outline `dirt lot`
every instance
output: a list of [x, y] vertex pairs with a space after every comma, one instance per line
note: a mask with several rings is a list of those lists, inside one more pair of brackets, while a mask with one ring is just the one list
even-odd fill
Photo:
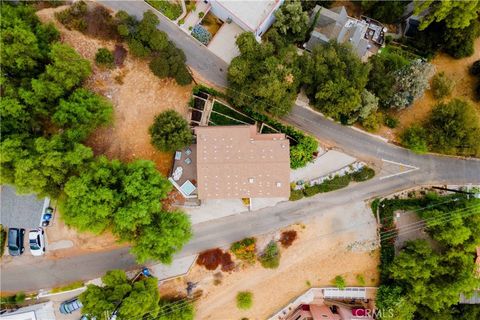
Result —
[[[126, 161], [137, 159], [148, 159], [154, 161], [158, 169], [165, 175], [169, 173], [172, 163], [172, 154], [157, 151], [151, 146], [148, 128], [153, 121], [155, 115], [167, 109], [174, 109], [186, 116], [188, 111], [187, 104], [191, 95], [192, 86], [179, 87], [172, 79], [160, 80], [151, 73], [146, 62], [127, 56], [123, 67], [110, 70], [98, 68], [93, 61], [98, 48], [105, 47], [113, 51], [116, 42], [95, 39], [73, 30], [68, 30], [54, 18], [54, 12], [64, 10], [67, 6], [56, 8], [49, 8], [38, 11], [37, 13], [42, 22], [53, 22], [61, 33], [61, 41], [70, 45], [85, 58], [91, 61], [93, 69], [93, 74], [87, 81], [87, 86], [110, 100], [114, 107], [114, 120], [111, 126], [99, 129], [87, 140], [87, 145], [91, 146], [96, 155], [104, 154], [111, 159], [117, 158]], [[62, 248], [67, 240], [73, 243], [73, 247], [55, 250], [49, 256], [55, 258], [68, 255], [72, 252], [105, 250], [120, 246], [112, 235], [107, 233], [97, 236], [87, 233], [79, 233], [65, 226], [58, 215], [52, 226], [47, 228], [47, 235], [49, 243], [57, 243]]]
[[172, 163], [172, 154], [157, 151], [151, 146], [148, 128], [153, 121], [155, 115], [167, 109], [174, 109], [187, 117], [188, 108], [187, 104], [191, 95], [192, 86], [179, 87], [172, 79], [159, 79], [151, 73], [145, 61], [127, 56], [123, 67], [115, 69], [111, 71], [98, 68], [94, 63], [94, 58], [98, 48], [106, 47], [113, 51], [116, 42], [95, 39], [73, 30], [68, 30], [54, 18], [54, 12], [64, 10], [65, 6], [57, 8], [44, 9], [37, 13], [43, 22], [53, 21], [61, 33], [62, 41], [72, 46], [85, 58], [91, 61], [94, 72], [87, 82], [87, 86], [111, 100], [114, 106], [114, 121], [112, 126], [97, 130], [87, 142], [97, 155], [104, 154], [111, 159], [116, 158], [126, 161], [137, 159], [148, 159], [154, 161], [158, 169], [165, 175], [169, 173]]
[[[455, 85], [451, 97], [459, 98], [470, 101], [477, 109], [480, 115], [480, 103], [474, 102], [473, 98], [474, 88], [476, 81], [474, 77], [470, 75], [468, 71], [473, 62], [479, 59], [480, 53], [480, 37], [475, 41], [475, 53], [470, 57], [462, 59], [454, 59], [443, 53], [438, 54], [432, 61], [436, 69], [436, 72], [444, 72], [448, 77], [454, 81]], [[408, 108], [393, 114], [395, 118], [398, 118], [400, 122], [399, 126], [393, 130], [387, 127], [380, 128], [379, 134], [391, 140], [397, 140], [400, 133], [407, 127], [416, 122], [424, 120], [432, 108], [438, 101], [434, 99], [430, 90], [428, 90], [423, 97], [415, 102], [412, 106]]]
[[[292, 228], [298, 232], [298, 238], [289, 249], [282, 249], [279, 269], [263, 269], [258, 262], [253, 266], [237, 266], [237, 271], [230, 273], [222, 273], [218, 270], [210, 271], [196, 265], [185, 279], [178, 279], [170, 281], [159, 287], [164, 294], [179, 295], [184, 295], [187, 281], [198, 282], [198, 291], [202, 291], [202, 296], [196, 300], [196, 319], [240, 319], [244, 317], [251, 319], [264, 319], [279, 310], [290, 301], [307, 290], [311, 286], [330, 286], [333, 278], [338, 275], [344, 276], [348, 285], [358, 285], [356, 278], [357, 273], [363, 275], [366, 281], [366, 285], [378, 285], [377, 265], [379, 260], [378, 251], [372, 250], [370, 245], [359, 244], [355, 241], [371, 238], [375, 233], [375, 223], [361, 229], [362, 222], [373, 220], [371, 213], [363, 210], [361, 206], [355, 205], [344, 212], [356, 210], [355, 219], [358, 223], [358, 228], [345, 232], [331, 233], [338, 221], [338, 216], [342, 212], [333, 212], [307, 225], [296, 225]], [[235, 296], [240, 291], [251, 291], [253, 295], [253, 308], [247, 311], [240, 311], [236, 306]], [[257, 243], [263, 246], [271, 239], [273, 235], [261, 237]], [[319, 238], [325, 234], [329, 236]], [[352, 247], [353, 242], [358, 244]]]

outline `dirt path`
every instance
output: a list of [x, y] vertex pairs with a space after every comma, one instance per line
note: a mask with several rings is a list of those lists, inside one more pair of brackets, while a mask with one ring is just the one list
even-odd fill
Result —
[[[364, 208], [362, 204], [356, 204], [341, 212], [332, 212], [306, 226], [302, 225], [296, 225], [292, 228], [298, 232], [298, 238], [289, 249], [282, 249], [279, 269], [264, 269], [258, 262], [253, 266], [240, 266], [239, 270], [229, 274], [216, 271], [208, 271], [196, 265], [186, 279], [177, 279], [163, 285], [159, 290], [175, 295], [184, 293], [187, 281], [198, 282], [198, 290], [202, 291], [202, 297], [196, 301], [196, 319], [240, 319], [244, 317], [251, 319], [264, 319], [279, 310], [291, 300], [303, 293], [311, 286], [330, 286], [333, 278], [338, 275], [343, 275], [349, 285], [358, 285], [356, 278], [357, 273], [363, 275], [366, 281], [366, 285], [376, 285], [378, 281], [377, 267], [379, 258], [377, 250], [371, 251], [371, 247], [360, 245], [354, 249], [349, 246], [356, 241], [362, 241], [375, 236], [375, 224], [370, 211]], [[372, 220], [372, 224], [347, 232], [336, 233], [320, 239], [319, 235], [330, 234], [336, 227], [338, 223], [338, 214], [348, 214], [361, 225], [365, 222]], [[236, 294], [240, 291], [251, 291], [253, 295], [253, 307], [247, 311], [240, 311], [236, 306]], [[271, 236], [259, 239], [258, 243], [267, 243]]]
[[114, 120], [111, 126], [98, 129], [88, 140], [86, 144], [92, 147], [96, 155], [103, 154], [112, 159], [116, 158], [126, 161], [137, 159], [148, 159], [154, 161], [158, 169], [165, 175], [169, 173], [172, 163], [172, 154], [156, 151], [151, 145], [148, 130], [156, 114], [168, 109], [174, 109], [187, 117], [188, 111], [188, 102], [191, 96], [192, 85], [182, 87], [176, 84], [173, 79], [160, 79], [152, 74], [146, 61], [127, 56], [123, 67], [110, 70], [99, 69], [93, 61], [98, 48], [105, 47], [113, 51], [116, 42], [91, 38], [75, 30], [68, 30], [54, 18], [54, 12], [65, 10], [66, 6], [41, 10], [37, 14], [43, 22], [53, 22], [61, 33], [61, 41], [70, 45], [85, 58], [91, 61], [93, 69], [93, 74], [87, 81], [86, 86], [106, 97], [114, 104]]
[[[450, 97], [444, 100], [448, 101], [451, 98], [458, 98], [470, 101], [471, 104], [475, 106], [480, 115], [480, 103], [474, 101], [474, 87], [477, 79], [469, 74], [469, 69], [473, 62], [480, 58], [480, 37], [475, 42], [475, 53], [469, 57], [461, 59], [455, 59], [446, 54], [442, 53], [438, 54], [432, 61], [436, 69], [436, 72], [445, 72], [446, 76], [454, 81], [455, 86]], [[414, 123], [425, 120], [433, 106], [437, 104], [438, 100], [434, 99], [431, 90], [427, 90], [422, 98], [418, 100], [410, 107], [392, 114], [394, 117], [399, 119], [400, 123], [397, 128], [391, 129], [385, 126], [380, 129], [379, 134], [391, 140], [398, 141], [398, 135], [407, 127]]]

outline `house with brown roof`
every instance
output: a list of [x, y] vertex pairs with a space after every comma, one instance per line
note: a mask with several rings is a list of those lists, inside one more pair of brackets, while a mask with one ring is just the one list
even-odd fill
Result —
[[174, 166], [170, 180], [185, 198], [193, 198], [201, 200], [217, 199], [266, 198], [283, 198], [287, 199], [290, 195], [290, 162], [289, 141], [284, 134], [258, 134], [256, 125], [239, 125], [237, 126], [203, 126], [195, 127], [196, 144], [176, 152]]

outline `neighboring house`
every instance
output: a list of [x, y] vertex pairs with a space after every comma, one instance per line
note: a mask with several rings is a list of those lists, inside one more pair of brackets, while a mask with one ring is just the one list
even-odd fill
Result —
[[197, 199], [201, 200], [218, 199], [233, 199], [278, 198], [288, 199], [290, 192], [290, 164], [289, 141], [284, 134], [259, 134], [255, 125], [239, 125], [237, 126], [219, 126], [195, 127], [196, 144], [176, 152], [172, 174], [169, 179], [186, 199]]
[[242, 28], [245, 31], [249, 31], [253, 33], [258, 41], [260, 41], [262, 36], [275, 21], [275, 13], [285, 0], [273, 0], [251, 1], [219, 0], [211, 0], [207, 2], [211, 3], [211, 12], [223, 21], [232, 21]]
[[325, 44], [331, 40], [335, 40], [339, 43], [350, 43], [357, 54], [364, 62], [372, 55], [376, 54], [380, 48], [384, 46], [385, 39], [384, 39], [387, 29], [379, 22], [370, 18], [362, 16], [361, 20], [349, 17], [344, 6], [330, 9], [318, 6], [316, 6], [312, 15], [311, 20], [315, 25], [309, 40], [304, 46], [308, 51], [312, 51], [314, 47], [320, 44]]
[[373, 320], [374, 308], [374, 301], [376, 294], [377, 288], [371, 287], [348, 287], [344, 289], [332, 288], [311, 288], [286, 306], [274, 315], [269, 318], [269, 320], [368, 320]]
[[53, 302], [50, 301], [46, 303], [37, 304], [25, 307], [20, 308], [12, 312], [8, 312], [1, 314], [0, 318], [3, 320], [54, 320], [56, 319], [53, 307]]

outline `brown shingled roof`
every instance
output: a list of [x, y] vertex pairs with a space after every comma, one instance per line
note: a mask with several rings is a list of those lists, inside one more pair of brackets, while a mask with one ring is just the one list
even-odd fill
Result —
[[290, 193], [289, 179], [290, 173], [289, 141], [284, 134], [258, 134], [255, 126], [210, 126], [208, 127], [196, 127], [195, 131], [197, 138], [197, 173], [198, 199], [252, 198], [289, 197]]

